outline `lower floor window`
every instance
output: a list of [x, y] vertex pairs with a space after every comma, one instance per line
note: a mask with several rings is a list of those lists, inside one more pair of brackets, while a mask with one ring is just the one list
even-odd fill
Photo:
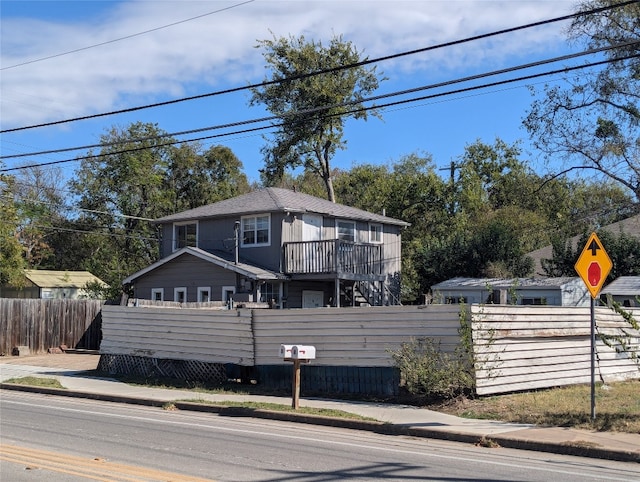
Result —
[[261, 288], [260, 301], [266, 303], [270, 303], [272, 302], [276, 304], [280, 303], [279, 290], [279, 285], [275, 283], [264, 283]]
[[211, 288], [209, 287], [198, 287], [198, 302], [207, 302], [211, 301]]
[[186, 287], [177, 287], [179, 288], [174, 288], [174, 300], [175, 302], [184, 303], [187, 301], [187, 291]]
[[162, 288], [155, 288], [151, 290], [151, 299], [154, 301], [164, 301], [164, 289]]

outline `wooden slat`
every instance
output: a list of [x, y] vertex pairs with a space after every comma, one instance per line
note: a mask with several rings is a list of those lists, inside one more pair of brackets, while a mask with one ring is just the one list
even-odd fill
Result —
[[[591, 369], [590, 355], [591, 349], [591, 317], [589, 308], [537, 307], [475, 305], [471, 306], [474, 347], [477, 359], [476, 366], [476, 390], [478, 394], [485, 395], [519, 390], [549, 387], [589, 382]], [[598, 378], [606, 381], [640, 378], [640, 364], [629, 354], [620, 354], [599, 340], [596, 346], [598, 364], [595, 368]], [[635, 337], [639, 336], [621, 316], [604, 307], [597, 307], [596, 312], [596, 330], [599, 335], [619, 336], [628, 335], [626, 341], [632, 348], [636, 346]]]
[[0, 354], [10, 355], [14, 346], [29, 346], [31, 353], [46, 353], [49, 348], [57, 348], [64, 344], [70, 348], [80, 348], [98, 350], [101, 333], [101, 318], [100, 313], [104, 301], [96, 300], [48, 299], [22, 299], [0, 298]]

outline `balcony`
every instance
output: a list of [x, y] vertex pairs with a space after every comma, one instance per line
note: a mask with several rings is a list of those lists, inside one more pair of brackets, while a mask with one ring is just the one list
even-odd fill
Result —
[[382, 267], [383, 267], [382, 245], [376, 244], [362, 244], [339, 240], [326, 240], [322, 241], [309, 241], [284, 243], [284, 272], [289, 275], [333, 275], [345, 279], [364, 279], [378, 280], [383, 279]]

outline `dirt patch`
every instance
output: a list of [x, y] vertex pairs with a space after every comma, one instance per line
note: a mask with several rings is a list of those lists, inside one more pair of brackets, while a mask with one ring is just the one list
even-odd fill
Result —
[[23, 365], [56, 368], [61, 368], [75, 370], [96, 370], [100, 357], [98, 354], [74, 353], [61, 353], [59, 354], [50, 354], [26, 356], [0, 356], [0, 364]]

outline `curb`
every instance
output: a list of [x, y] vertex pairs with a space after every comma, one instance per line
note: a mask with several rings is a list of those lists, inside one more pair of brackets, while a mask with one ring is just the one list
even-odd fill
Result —
[[221, 416], [236, 417], [250, 417], [367, 431], [387, 435], [400, 435], [466, 443], [481, 446], [517, 449], [609, 460], [615, 461], [640, 463], [640, 453], [592, 447], [576, 446], [564, 443], [539, 442], [501, 435], [493, 436], [478, 435], [459, 432], [444, 431], [373, 421], [345, 419], [341, 418], [231, 406], [169, 400], [158, 400], [109, 394], [94, 393], [7, 383], [0, 383], [0, 389], [95, 400], [119, 403], [158, 407], [171, 404], [180, 410], [215, 413]]

